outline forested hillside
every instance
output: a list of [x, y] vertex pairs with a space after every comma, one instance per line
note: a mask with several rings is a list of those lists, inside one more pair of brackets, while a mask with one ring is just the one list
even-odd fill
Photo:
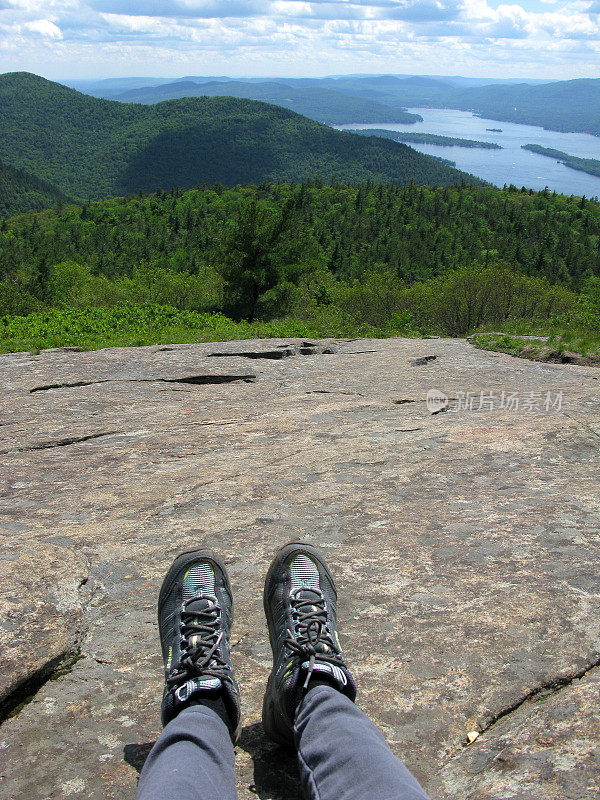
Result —
[[[306, 110], [292, 104], [288, 106], [311, 116], [308, 110], [321, 113], [323, 92], [330, 92], [338, 98], [345, 97], [351, 119], [343, 119], [343, 107], [336, 106], [342, 115], [337, 124], [365, 121], [376, 122], [392, 121], [388, 116], [409, 107], [421, 106], [467, 110], [488, 118], [541, 126], [552, 130], [582, 132], [600, 136], [600, 78], [544, 82], [488, 81], [472, 81], [450, 77], [438, 78], [419, 76], [374, 75], [354, 76], [291, 79], [278, 78], [269, 82], [270, 102], [284, 104], [285, 99], [297, 101], [301, 98]], [[177, 82], [158, 86], [149, 79], [147, 87], [141, 88], [138, 81], [130, 94], [122, 95], [123, 99], [150, 102], [177, 96]], [[214, 78], [212, 84], [218, 94], [218, 81], [231, 82], [232, 94], [247, 92], [243, 96], [253, 97], [252, 83]], [[369, 110], [355, 103], [376, 103], [374, 110], [382, 117], [370, 119], [358, 115]], [[208, 83], [207, 78], [186, 79], [187, 91]], [[335, 118], [316, 116], [335, 123]]]
[[489, 188], [424, 189], [413, 186], [323, 186], [303, 184], [266, 184], [227, 190], [221, 187], [160, 193], [126, 199], [100, 201], [3, 222], [0, 232], [0, 267], [5, 291], [32, 304], [90, 304], [150, 300], [198, 310], [222, 310], [237, 318], [286, 313], [298, 297], [299, 286], [312, 286], [311, 292], [327, 294], [333, 283], [359, 281], [375, 270], [409, 285], [464, 268], [502, 265], [520, 273], [578, 289], [589, 276], [600, 275], [600, 204], [551, 194]]
[[0, 217], [21, 211], [36, 211], [68, 202], [68, 198], [54, 186], [28, 173], [5, 165], [0, 162]]
[[300, 81], [300, 85], [329, 88], [396, 107], [421, 106], [467, 110], [488, 118], [540, 126], [559, 131], [572, 131], [600, 135], [600, 79], [579, 79], [538, 84], [503, 84], [495, 83], [483, 86], [459, 87], [449, 79], [439, 79], [412, 77], [405, 78], [385, 76], [348, 76]]
[[482, 116], [500, 120], [539, 126], [559, 131], [582, 132], [600, 136], [600, 79], [578, 79], [567, 81], [560, 81], [534, 86], [526, 84], [479, 87], [448, 93], [445, 99], [446, 104], [451, 107], [475, 111]]
[[253, 99], [282, 106], [315, 120], [332, 124], [341, 124], [358, 122], [369, 123], [379, 122], [392, 123], [411, 123], [422, 121], [422, 117], [407, 112], [400, 108], [395, 109], [371, 99], [353, 96], [328, 88], [317, 87], [297, 88], [278, 82], [215, 81], [199, 84], [189, 80], [165, 84], [158, 86], [129, 90], [113, 98], [122, 102], [129, 102], [151, 104], [174, 98], [201, 96], [228, 96]]
[[[298, 84], [308, 87], [322, 86], [353, 95], [374, 99], [389, 105], [404, 104], [415, 106], [426, 105], [428, 101], [432, 101], [442, 97], [448, 92], [458, 88], [455, 82], [448, 78], [437, 78], [417, 76], [403, 77], [392, 75], [378, 75], [356, 76], [346, 76], [311, 79], [298, 79]], [[295, 81], [290, 81], [291, 85], [295, 85]]]
[[64, 193], [81, 198], [108, 196], [158, 188], [185, 187], [218, 181], [227, 185], [265, 180], [340, 180], [451, 185], [463, 180], [478, 181], [404, 145], [337, 131], [282, 108], [250, 100], [231, 98], [188, 98], [147, 106], [97, 99], [27, 73], [12, 73], [0, 76], [0, 158], [12, 166], [24, 169], [58, 186]]

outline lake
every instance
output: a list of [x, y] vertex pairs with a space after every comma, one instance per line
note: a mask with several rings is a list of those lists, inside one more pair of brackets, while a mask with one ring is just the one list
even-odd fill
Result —
[[[600, 159], [600, 138], [585, 134], [549, 131], [539, 127], [497, 121], [478, 117], [469, 112], [448, 109], [410, 108], [409, 111], [420, 114], [424, 121], [416, 124], [360, 124], [336, 126], [348, 130], [359, 128], [384, 128], [390, 130], [430, 133], [497, 143], [504, 149], [498, 150], [438, 146], [422, 144], [408, 144], [421, 152], [455, 161], [458, 169], [468, 172], [496, 185], [512, 184], [540, 190], [546, 186], [560, 193], [600, 197], [600, 178], [567, 167], [551, 158], [520, 149], [523, 144], [535, 144], [560, 150], [576, 156]], [[500, 128], [501, 132], [490, 131], [486, 128]]]

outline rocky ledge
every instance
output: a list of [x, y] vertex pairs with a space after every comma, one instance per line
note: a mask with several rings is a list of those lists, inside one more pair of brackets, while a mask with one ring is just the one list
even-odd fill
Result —
[[[2, 452], [0, 606], [1, 798], [133, 799], [138, 772], [158, 732], [161, 671], [154, 603], [163, 574], [178, 551], [208, 544], [225, 556], [237, 601], [232, 653], [243, 690], [244, 731], [238, 750], [239, 797], [297, 800], [299, 792], [293, 757], [267, 741], [260, 726], [260, 703], [271, 660], [261, 606], [262, 579], [275, 548], [299, 537], [321, 546], [339, 583], [342, 642], [360, 687], [358, 702], [382, 728], [391, 745], [436, 799], [507, 800], [580, 800], [600, 793], [600, 591], [599, 508], [600, 384], [594, 367], [536, 363], [474, 348], [463, 340], [312, 341], [282, 340], [1, 356], [0, 448]], [[448, 403], [427, 403], [433, 389]]]

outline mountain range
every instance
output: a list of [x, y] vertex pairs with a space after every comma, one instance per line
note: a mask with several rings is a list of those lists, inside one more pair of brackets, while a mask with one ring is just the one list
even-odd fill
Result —
[[[137, 84], [121, 91], [109, 81], [103, 88], [112, 98], [124, 102], [153, 103], [173, 97], [208, 94], [253, 98], [284, 105], [319, 120], [337, 124], [369, 122], [410, 122], [410, 118], [392, 119], [395, 115], [406, 114], [406, 107], [439, 107], [465, 110], [492, 119], [541, 126], [552, 130], [582, 132], [600, 136], [600, 78], [538, 83], [505, 83], [474, 84], [462, 79], [419, 76], [401, 77], [390, 75], [375, 76], [344, 76], [332, 78], [279, 79], [266, 82], [232, 80], [221, 77], [211, 79], [190, 77], [173, 82], [151, 83], [144, 87]], [[97, 83], [92, 89], [103, 91]]]
[[312, 82], [336, 80], [340, 78], [351, 79], [390, 77], [403, 79], [410, 78], [429, 78], [442, 81], [448, 85], [457, 87], [484, 86], [484, 85], [526, 83], [533, 85], [549, 82], [543, 79], [478, 78], [459, 76], [417, 76], [410, 74], [395, 74], [391, 76], [382, 76], [367, 74], [352, 74], [350, 75], [330, 76], [326, 78], [307, 78], [293, 79], [285, 77], [252, 77], [236, 78], [225, 76], [184, 76], [176, 78], [141, 76], [95, 79], [65, 79], [60, 82], [81, 92], [106, 99], [115, 99], [117, 95], [131, 89], [162, 85], [182, 81], [191, 81], [197, 83], [206, 83], [216, 81], [228, 82], [238, 80], [248, 83], [261, 83], [268, 81], [286, 84], [292, 82], [297, 81], [299, 85], [308, 85]]
[[374, 123], [380, 122], [408, 124], [423, 121], [420, 115], [409, 113], [401, 107], [394, 108], [372, 99], [338, 91], [332, 88], [317, 86], [302, 87], [273, 82], [214, 81], [198, 83], [192, 79], [185, 79], [177, 82], [142, 88], [134, 88], [117, 95], [114, 99], [124, 102], [151, 104], [175, 98], [199, 96], [228, 96], [258, 100], [288, 108], [317, 121], [333, 124], [345, 124], [349, 122]]
[[600, 78], [562, 81], [533, 86], [525, 85], [476, 87], [464, 90], [455, 90], [449, 93], [445, 99], [445, 106], [472, 111], [481, 116], [504, 121], [540, 126], [548, 129], [565, 132], [581, 132], [600, 136]]
[[233, 97], [197, 97], [177, 99], [150, 105], [117, 102], [93, 97], [29, 73], [8, 73], [0, 76], [0, 160], [54, 186], [59, 194], [80, 199], [106, 197], [161, 188], [186, 187], [215, 182], [226, 184], [284, 180], [361, 181], [446, 185], [479, 181], [437, 160], [396, 142], [338, 131], [279, 106]]

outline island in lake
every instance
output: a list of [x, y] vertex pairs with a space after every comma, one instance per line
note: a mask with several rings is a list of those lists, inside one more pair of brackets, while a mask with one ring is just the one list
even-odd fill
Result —
[[501, 145], [491, 142], [487, 142], [461, 138], [452, 137], [427, 133], [417, 133], [373, 128], [352, 130], [352, 132], [360, 135], [375, 136], [391, 139], [398, 142], [406, 143], [429, 144], [447, 147], [457, 147], [491, 149], [502, 149]]
[[486, 128], [486, 131], [493, 132], [502, 132], [502, 129], [498, 128]]
[[562, 151], [533, 144], [522, 145], [522, 149], [535, 153], [549, 157], [554, 158], [559, 162], [570, 168], [588, 173], [588, 174], [600, 177], [600, 160], [589, 158], [585, 158], [574, 156]]

